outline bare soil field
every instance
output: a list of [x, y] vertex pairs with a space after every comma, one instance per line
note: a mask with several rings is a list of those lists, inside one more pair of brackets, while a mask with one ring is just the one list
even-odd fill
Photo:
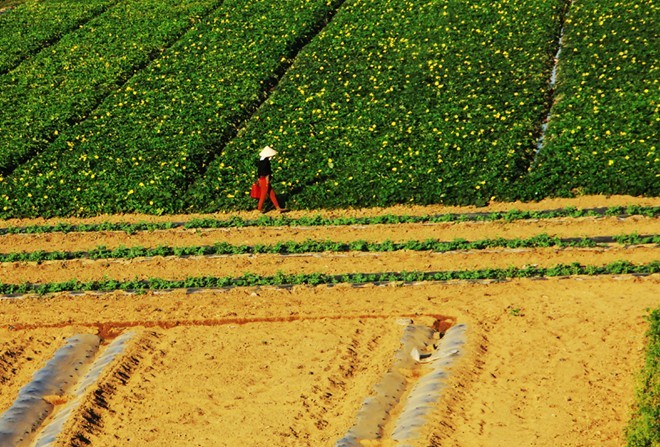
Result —
[[[74, 334], [97, 334], [101, 347], [88, 361], [94, 366], [122, 335], [131, 338], [88, 385], [43, 397], [53, 407], [43, 423], [16, 445], [35, 445], [42, 429], [75, 403], [53, 446], [336, 446], [343, 439], [346, 446], [621, 446], [633, 406], [636, 375], [642, 365], [648, 309], [658, 307], [659, 274], [527, 278], [503, 280], [403, 283], [150, 291], [145, 293], [65, 293], [0, 298], [0, 414], [11, 408], [20, 392]], [[290, 256], [278, 255], [208, 256], [0, 263], [0, 283], [51, 282], [79, 279], [183, 278], [187, 276], [292, 273], [329, 273], [462, 270], [578, 262], [585, 265], [603, 265], [619, 260], [643, 264], [658, 259], [658, 246], [609, 244], [593, 248], [492, 249], [449, 252], [322, 253]], [[217, 230], [163, 230], [130, 234], [119, 232], [61, 233], [0, 235], [1, 252], [48, 250], [88, 250], [98, 246], [211, 245], [218, 242], [248, 244], [309, 239], [334, 241], [517, 238], [545, 234], [562, 237], [585, 237], [659, 233], [658, 219], [634, 216], [505, 222], [377, 225], [300, 228], [237, 228]], [[431, 360], [445, 333], [465, 324], [465, 336], [448, 357], [440, 386], [424, 393], [429, 402], [412, 438], [402, 439], [396, 432], [405, 414], [403, 406], [428, 377]], [[479, 211], [602, 207], [628, 205], [659, 206], [660, 200], [625, 197], [587, 197], [527, 204], [497, 204]], [[403, 378], [395, 402], [380, 414], [366, 414], [377, 435], [347, 441], [346, 435], [358, 424], [366, 403], [395, 392], [382, 384], [388, 374]], [[431, 214], [476, 211], [471, 208], [401, 207], [383, 210], [332, 211], [323, 215]], [[429, 341], [419, 342], [419, 354], [404, 348], [407, 331], [414, 326], [433, 334]], [[105, 216], [95, 221], [185, 220], [191, 217]], [[5, 226], [48, 222], [32, 220], [1, 223]]]

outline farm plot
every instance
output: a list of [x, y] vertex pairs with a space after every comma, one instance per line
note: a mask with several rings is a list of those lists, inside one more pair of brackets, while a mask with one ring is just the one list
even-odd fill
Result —
[[3, 32], [0, 38], [0, 74], [4, 74], [14, 68], [22, 61], [55, 42], [64, 35], [100, 14], [116, 3], [116, 0], [102, 0], [79, 2], [73, 2], [66, 0], [44, 2], [38, 1], [27, 2], [0, 15], [0, 28]]
[[566, 22], [563, 49], [560, 58], [555, 102], [552, 107], [545, 145], [539, 154], [528, 180], [527, 197], [540, 197], [548, 194], [566, 196], [576, 193], [598, 194], [602, 192], [657, 195], [659, 191], [657, 178], [658, 166], [657, 148], [660, 99], [658, 93], [657, 20], [657, 5], [650, 1], [581, 1], [572, 3]]
[[[424, 379], [429, 366], [406, 355], [407, 367], [396, 367], [410, 321], [434, 334], [430, 345], [419, 344], [422, 357], [431, 352], [446, 330], [465, 323], [465, 336], [458, 355], [445, 372], [411, 445], [501, 445], [515, 436], [524, 445], [549, 445], [560, 441], [565, 445], [621, 446], [634, 399], [635, 375], [642, 365], [647, 308], [657, 307], [658, 274], [597, 273], [603, 256], [640, 265], [657, 264], [657, 244], [624, 245], [614, 242], [586, 248], [561, 247], [515, 249], [507, 246], [433, 253], [411, 250], [335, 253], [331, 250], [306, 256], [258, 255], [227, 255], [223, 257], [158, 257], [124, 260], [102, 259], [1, 263], [28, 281], [35, 282], [77, 277], [118, 278], [128, 270], [133, 275], [174, 277], [205, 268], [212, 274], [227, 271], [234, 262], [255, 277], [281, 269], [294, 273], [402, 270], [408, 265], [421, 270], [489, 267], [531, 264], [580, 263], [588, 267], [580, 276], [569, 269], [559, 277], [497, 278], [484, 281], [392, 281], [349, 284], [233, 287], [45, 294], [0, 299], [0, 367], [5, 380], [0, 382], [3, 409], [8, 407], [19, 389], [72, 334], [97, 334], [104, 346], [123, 334], [136, 333], [124, 352], [111, 362], [81, 396], [51, 396], [55, 414], [75, 400], [78, 404], [62, 427], [57, 445], [222, 445], [333, 446], [349, 440], [370, 397], [378, 396], [393, 370], [407, 378], [400, 396], [360, 438], [381, 446], [396, 441], [405, 403]], [[422, 241], [424, 233], [475, 241], [515, 234], [533, 241], [548, 241], [551, 236], [586, 237], [638, 232], [657, 235], [658, 215], [647, 216], [591, 217], [507, 221], [312, 227], [256, 227], [195, 230], [176, 228], [155, 231], [1, 234], [2, 245], [20, 247], [20, 241], [42, 250], [86, 251], [101, 243], [116, 247], [125, 243], [152, 247], [239, 241], [249, 247], [266, 237], [282, 241], [309, 240], [309, 235], [335, 242], [352, 238], [373, 246], [400, 232], [398, 241]], [[10, 372], [4, 358], [16, 359], [21, 375]], [[26, 359], [45, 342], [50, 342], [36, 358]], [[55, 266], [57, 278], [38, 277]], [[532, 237], [554, 228], [548, 237]], [[124, 221], [141, 218], [121, 215]]]
[[512, 1], [492, 3], [466, 1], [426, 2], [380, 0], [347, 2], [326, 29], [302, 51], [272, 96], [212, 163], [205, 175], [189, 192], [198, 211], [246, 208], [246, 193], [254, 177], [254, 156], [265, 143], [279, 150], [274, 176], [280, 191], [286, 191], [293, 208], [327, 208], [353, 206], [381, 206], [396, 203], [443, 203], [454, 204], [483, 203], [516, 195], [514, 183], [528, 172], [544, 110], [555, 43], [565, 2]]
[[194, 22], [218, 6], [220, 0], [203, 0], [192, 2], [129, 0], [119, 4], [75, 31], [67, 34], [55, 45], [44, 50], [12, 71], [0, 76], [0, 145], [3, 149], [0, 153], [0, 181], [23, 163], [42, 151], [71, 125], [86, 119], [97, 105], [175, 41], [192, 26]]
[[62, 134], [46, 151], [5, 180], [3, 196], [6, 204], [6, 215], [93, 214], [136, 210], [158, 214], [183, 209], [180, 195], [200, 172], [222, 142], [234, 135], [241, 122], [253, 112], [289, 64], [288, 60], [323, 26], [340, 2], [299, 2], [227, 1], [214, 13], [199, 23], [158, 59], [135, 76], [118, 91], [109, 96], [85, 121]]
[[[240, 444], [290, 446], [334, 445], [352, 427], [363, 399], [372, 393], [398, 348], [402, 327], [396, 323], [403, 317], [429, 324], [424, 314], [444, 311], [451, 320], [468, 324], [468, 342], [462, 362], [456, 364], [449, 383], [418, 445], [441, 445], [449, 440], [464, 446], [502, 443], [513, 434], [524, 443], [544, 445], [561, 438], [565, 445], [620, 446], [633, 395], [633, 377], [641, 358], [644, 307], [653, 304], [657, 283], [649, 278], [618, 280], [606, 278], [592, 281], [560, 280], [539, 281], [521, 280], [506, 284], [476, 285], [450, 285], [430, 284], [415, 287], [313, 288], [242, 290], [220, 293], [149, 295], [138, 298], [120, 295], [37, 298], [2, 303], [3, 321], [10, 321], [16, 330], [1, 329], [2, 337], [23, 338], [42, 325], [56, 334], [73, 324], [81, 330], [146, 330], [154, 333], [155, 341], [129, 373], [94, 387], [103, 392], [101, 400], [90, 399], [63, 434], [61, 446], [81, 435], [93, 445], [195, 444], [235, 445]], [[85, 424], [82, 414], [92, 408], [97, 418], [93, 425]]]

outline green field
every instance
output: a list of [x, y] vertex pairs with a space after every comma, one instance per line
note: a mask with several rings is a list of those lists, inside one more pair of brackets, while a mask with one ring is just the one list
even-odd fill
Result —
[[[165, 0], [30, 1], [0, 14], [0, 217], [96, 215], [102, 213], [141, 212], [154, 214], [249, 209], [255, 206], [247, 194], [254, 177], [258, 150], [268, 143], [281, 153], [274, 161], [275, 186], [291, 209], [311, 209], [372, 206], [405, 203], [485, 204], [491, 201], [527, 200], [592, 193], [658, 196], [657, 128], [659, 117], [656, 6], [649, 0], [640, 3], [629, 0], [572, 4], [564, 0], [443, 1], [389, 0], [203, 0], [176, 2]], [[550, 82], [562, 28], [563, 36], [555, 86]], [[538, 155], [537, 145], [546, 116], [551, 117]]]

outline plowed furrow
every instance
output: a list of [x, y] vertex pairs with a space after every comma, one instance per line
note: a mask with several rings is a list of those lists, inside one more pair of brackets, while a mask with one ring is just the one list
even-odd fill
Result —
[[42, 250], [47, 251], [71, 251], [90, 250], [99, 246], [105, 246], [110, 249], [123, 246], [157, 247], [163, 245], [177, 247], [207, 245], [223, 242], [239, 245], [243, 244], [250, 245], [292, 241], [300, 242], [311, 239], [349, 242], [360, 240], [379, 242], [389, 240], [397, 242], [428, 239], [451, 240], [458, 238], [473, 240], [499, 238], [526, 238], [544, 233], [561, 238], [578, 237], [593, 237], [635, 233], [642, 234], [660, 234], [660, 219], [635, 216], [623, 219], [614, 217], [604, 218], [555, 219], [506, 222], [466, 222], [427, 224], [407, 224], [385, 225], [306, 227], [249, 227], [222, 229], [189, 230], [183, 229], [161, 230], [131, 234], [105, 231], [81, 233], [13, 234], [0, 236], [1, 252], [13, 252]]
[[278, 273], [299, 274], [321, 273], [330, 274], [418, 271], [469, 270], [491, 268], [522, 267], [528, 265], [545, 267], [576, 262], [593, 265], [605, 265], [618, 260], [626, 260], [633, 263], [645, 263], [658, 258], [660, 251], [654, 246], [612, 246], [586, 249], [558, 248], [483, 250], [441, 253], [404, 251], [372, 253], [353, 252], [300, 255], [273, 255], [269, 254], [186, 258], [170, 257], [139, 258], [128, 260], [93, 260], [49, 261], [42, 263], [0, 263], [0, 281], [15, 284], [26, 282], [35, 283], [61, 282], [73, 279], [85, 282], [106, 279], [123, 280], [158, 278], [171, 280], [202, 276], [239, 276], [247, 272], [265, 276]]
[[116, 358], [103, 370], [95, 383], [89, 386], [81, 397], [79, 406], [72, 411], [67, 421], [63, 426], [59, 438], [59, 445], [65, 445], [73, 447], [86, 447], [90, 445], [103, 445], [91, 443], [95, 435], [103, 430], [114, 410], [110, 405], [115, 394], [132, 385], [133, 377], [141, 368], [146, 359], [147, 363], [153, 360], [154, 352], [154, 347], [158, 340], [158, 335], [152, 332], [148, 333], [143, 332], [132, 339], [122, 353]]
[[[391, 350], [399, 344], [400, 328], [393, 319], [381, 320], [337, 320], [331, 330], [317, 331], [317, 323], [309, 321], [270, 324], [267, 328], [257, 324], [242, 325], [239, 337], [235, 327], [177, 327], [160, 333], [153, 351], [146, 353], [130, 370], [129, 379], [124, 382], [117, 374], [98, 384], [98, 391], [92, 395], [81, 421], [66, 433], [74, 440], [83, 437], [93, 445], [174, 445], [171, 440], [184, 438], [186, 445], [230, 446], [221, 434], [230, 427], [234, 438], [243, 439], [242, 445], [269, 445], [273, 439], [283, 439], [287, 445], [331, 445], [340, 432], [340, 428], [327, 422], [324, 415], [344, 414], [345, 424], [351, 423], [353, 410], [372, 386], [371, 377], [364, 378], [360, 372], [384, 367], [390, 363]], [[361, 345], [380, 334], [382, 340], [370, 350], [360, 349]], [[165, 411], [159, 410], [163, 402], [177, 402]], [[342, 370], [352, 366], [356, 373], [347, 377]], [[278, 354], [283, 348], [289, 351], [284, 359]], [[290, 380], [279, 380], [285, 370]], [[189, 386], [172, 386], [185, 383]]]

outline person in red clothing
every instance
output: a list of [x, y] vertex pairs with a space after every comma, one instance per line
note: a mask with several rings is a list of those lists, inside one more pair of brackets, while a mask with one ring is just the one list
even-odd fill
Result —
[[267, 195], [277, 210], [281, 212], [287, 211], [280, 206], [275, 191], [272, 189], [271, 182], [272, 171], [270, 162], [271, 158], [275, 156], [277, 152], [269, 146], [265, 146], [263, 150], [260, 153], [260, 159], [258, 163], [258, 172], [260, 191], [260, 195], [257, 208], [261, 213], [265, 213], [264, 205]]

